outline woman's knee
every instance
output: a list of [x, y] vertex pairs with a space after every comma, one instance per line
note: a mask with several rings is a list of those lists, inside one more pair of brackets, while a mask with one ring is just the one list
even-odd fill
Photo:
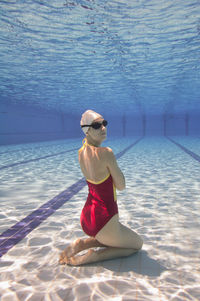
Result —
[[140, 250], [141, 249], [143, 245], [143, 241], [141, 237], [138, 235], [137, 244], [136, 242], [137, 250]]
[[120, 232], [116, 231], [113, 235], [97, 235], [96, 239], [102, 244], [112, 247], [125, 248], [136, 250], [140, 250], [142, 248], [143, 242], [142, 238], [136, 233], [134, 231], [134, 234], [131, 238], [129, 234], [127, 236]]
[[134, 231], [121, 224], [120, 226], [121, 230], [121, 234], [120, 236], [122, 237], [123, 241], [129, 243], [127, 244], [131, 244], [130, 247], [131, 248], [133, 248], [139, 250], [141, 249], [143, 245], [143, 241], [141, 237]]
[[99, 242], [105, 245], [114, 247], [125, 248], [131, 248], [136, 250], [140, 250], [142, 248], [143, 242], [142, 238], [135, 232], [118, 222], [118, 220], [113, 219], [112, 222], [108, 222], [108, 223], [104, 228], [99, 231], [95, 237]]

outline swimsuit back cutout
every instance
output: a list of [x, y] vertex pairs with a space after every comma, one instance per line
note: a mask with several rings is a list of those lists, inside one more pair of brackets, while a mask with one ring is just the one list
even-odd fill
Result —
[[[82, 142], [82, 147], [78, 150], [79, 156], [80, 165], [83, 173], [85, 176], [86, 180], [92, 183], [96, 184], [100, 183], [106, 179], [109, 171], [106, 168], [104, 169], [101, 159], [98, 157], [101, 157], [101, 147], [97, 147], [88, 143], [85, 137]], [[92, 146], [93, 148], [94, 149], [90, 149], [87, 153], [80, 157], [80, 153], [87, 147], [85, 146]], [[95, 178], [98, 179], [100, 178], [103, 177], [103, 180], [100, 180], [96, 182], [92, 180], [90, 180]], [[89, 172], [89, 174], [88, 175], [88, 170], [93, 171], [93, 173]], [[98, 171], [98, 175], [97, 173], [96, 171]]]

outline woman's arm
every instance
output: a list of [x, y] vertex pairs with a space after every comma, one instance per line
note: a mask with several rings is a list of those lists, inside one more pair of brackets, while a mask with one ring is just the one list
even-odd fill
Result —
[[117, 163], [116, 159], [113, 153], [112, 149], [108, 148], [107, 147], [106, 157], [106, 161], [107, 167], [109, 170], [113, 179], [114, 184], [118, 190], [122, 190], [125, 189], [125, 178]]

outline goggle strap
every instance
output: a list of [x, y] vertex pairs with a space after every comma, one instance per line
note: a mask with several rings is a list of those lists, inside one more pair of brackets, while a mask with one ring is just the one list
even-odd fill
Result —
[[[99, 122], [95, 122], [102, 125], [103, 124], [105, 127], [107, 125], [107, 121], [105, 120], [101, 123]], [[91, 127], [94, 125], [92, 124], [88, 125], [81, 125], [81, 128], [86, 127]]]

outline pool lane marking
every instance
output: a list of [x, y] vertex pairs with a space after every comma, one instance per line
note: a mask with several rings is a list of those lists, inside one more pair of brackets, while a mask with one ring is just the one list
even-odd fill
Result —
[[86, 179], [82, 178], [67, 189], [49, 201], [47, 202], [20, 221], [4, 232], [0, 236], [0, 257], [4, 255], [10, 249], [24, 238], [33, 230], [51, 215], [58, 209], [67, 201], [82, 189], [86, 184], [85, 180]]
[[117, 154], [116, 155], [117, 160], [118, 159], [123, 156], [126, 152], [134, 146], [140, 141], [144, 138], [142, 137], [140, 138], [133, 143], [127, 147], [122, 151]]
[[[56, 143], [46, 145], [42, 145], [36, 146], [36, 145], [31, 147], [31, 146], [24, 148], [20, 148], [20, 149], [18, 148], [13, 150], [12, 148], [11, 150], [9, 149], [6, 151], [0, 152], [0, 155], [7, 153], [11, 153], [16, 152], [14, 153], [21, 151], [34, 151], [36, 149], [40, 148], [51, 147], [59, 145], [63, 145], [62, 146], [66, 144], [67, 144], [67, 142], [59, 143], [58, 143], [54, 142]], [[3, 146], [5, 145], [0, 145]]]
[[80, 148], [75, 148], [73, 149], [68, 150], [53, 154], [47, 155], [46, 156], [37, 158], [31, 159], [24, 161], [18, 162], [8, 165], [7, 165], [0, 167], [0, 171], [1, 170], [12, 167], [20, 165], [25, 164], [32, 162], [38, 161], [40, 160], [49, 158], [55, 156], [69, 152], [76, 151]]
[[[85, 178], [82, 178], [65, 190], [56, 196], [52, 199], [41, 206], [26, 217], [8, 229], [0, 235], [0, 257], [7, 253], [10, 249], [24, 238], [34, 229], [39, 225], [70, 199], [76, 194], [85, 186], [86, 186], [86, 182]], [[116, 155], [117, 158], [121, 157], [126, 152], [144, 138], [142, 137], [137, 140], [132, 144]]]
[[191, 156], [193, 158], [199, 162], [200, 162], [200, 156], [191, 151], [180, 144], [172, 139], [166, 136], [166, 138], [170, 139], [169, 140], [180, 148], [185, 152]]

